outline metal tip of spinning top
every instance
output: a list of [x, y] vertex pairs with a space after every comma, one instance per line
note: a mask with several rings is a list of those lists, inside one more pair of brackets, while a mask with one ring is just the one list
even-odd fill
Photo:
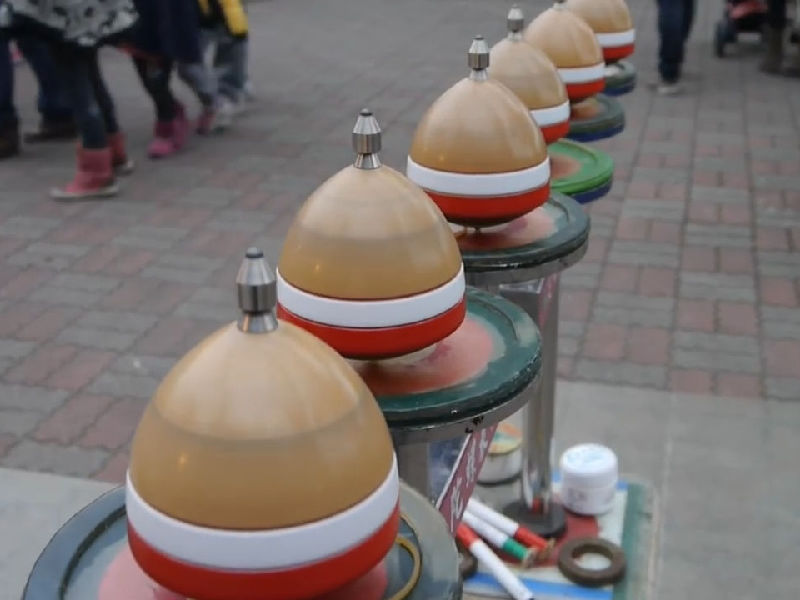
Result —
[[277, 289], [275, 276], [265, 260], [263, 252], [259, 248], [251, 247], [247, 251], [239, 269], [236, 279], [238, 302], [241, 313], [238, 323], [239, 330], [250, 333], [261, 333], [274, 330], [277, 326], [275, 311], [277, 300]]
[[507, 18], [507, 26], [509, 33], [514, 34], [520, 33], [524, 26], [524, 14], [521, 8], [516, 4], [514, 4], [509, 11]]
[[353, 149], [357, 155], [355, 166], [362, 169], [374, 169], [381, 166], [380, 160], [378, 154], [382, 146], [381, 133], [381, 129], [371, 110], [364, 108], [360, 112], [352, 133], [352, 139]]
[[474, 71], [483, 71], [489, 67], [489, 47], [483, 36], [479, 35], [474, 37], [468, 52], [468, 66]]

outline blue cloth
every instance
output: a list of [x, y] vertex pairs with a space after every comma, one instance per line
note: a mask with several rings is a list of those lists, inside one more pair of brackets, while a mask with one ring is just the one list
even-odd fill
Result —
[[674, 83], [680, 78], [686, 43], [690, 34], [695, 12], [695, 0], [658, 0], [658, 28], [660, 40], [659, 53], [659, 72], [663, 80], [668, 83]]
[[0, 129], [4, 129], [10, 126], [16, 126], [17, 120], [17, 116], [13, 101], [14, 85], [14, 77], [12, 59], [9, 46], [9, 42], [4, 36], [0, 36]]
[[136, 49], [149, 55], [182, 63], [201, 63], [200, 12], [196, 0], [133, 0], [140, 19], [130, 32], [129, 41]]

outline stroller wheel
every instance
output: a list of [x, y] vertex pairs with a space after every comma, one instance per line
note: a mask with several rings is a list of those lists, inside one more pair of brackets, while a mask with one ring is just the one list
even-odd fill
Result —
[[718, 22], [715, 27], [714, 44], [714, 48], [715, 56], [719, 58], [724, 58], [725, 44], [729, 36], [729, 34], [725, 22]]

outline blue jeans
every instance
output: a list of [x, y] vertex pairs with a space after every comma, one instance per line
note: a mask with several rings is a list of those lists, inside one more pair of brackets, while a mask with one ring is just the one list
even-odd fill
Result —
[[686, 43], [692, 27], [695, 10], [695, 0], [658, 0], [658, 30], [660, 39], [659, 52], [659, 72], [664, 82], [673, 83], [680, 78]]
[[[17, 46], [33, 71], [38, 83], [38, 110], [43, 120], [54, 122], [70, 121], [72, 117], [71, 108], [62, 77], [54, 61], [48, 44], [34, 37], [21, 35], [15, 38]], [[0, 123], [14, 121], [17, 117], [13, 99], [14, 91], [14, 69], [9, 46], [10, 40], [3, 34], [0, 38]]]

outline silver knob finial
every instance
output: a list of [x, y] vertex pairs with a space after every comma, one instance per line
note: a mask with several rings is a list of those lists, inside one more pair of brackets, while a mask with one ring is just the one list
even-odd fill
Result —
[[477, 80], [483, 80], [488, 79], [488, 75], [487, 70], [489, 66], [489, 47], [483, 36], [478, 35], [474, 37], [468, 52], [468, 64], [471, 70], [470, 79]]
[[368, 109], [364, 108], [360, 112], [352, 133], [352, 139], [353, 149], [357, 155], [355, 166], [362, 169], [374, 169], [380, 167], [381, 165], [378, 153], [381, 149], [382, 144], [380, 127], [372, 112]]
[[251, 247], [247, 251], [236, 278], [238, 302], [241, 313], [238, 323], [239, 330], [249, 333], [261, 333], [272, 331], [277, 328], [277, 320], [275, 314], [277, 299], [276, 278], [265, 261], [263, 252], [259, 248]]
[[523, 30], [524, 24], [524, 14], [521, 8], [516, 4], [514, 4], [509, 11], [507, 18], [507, 25], [509, 33], [513, 35], [509, 36], [514, 38], [513, 34], [518, 34]]

